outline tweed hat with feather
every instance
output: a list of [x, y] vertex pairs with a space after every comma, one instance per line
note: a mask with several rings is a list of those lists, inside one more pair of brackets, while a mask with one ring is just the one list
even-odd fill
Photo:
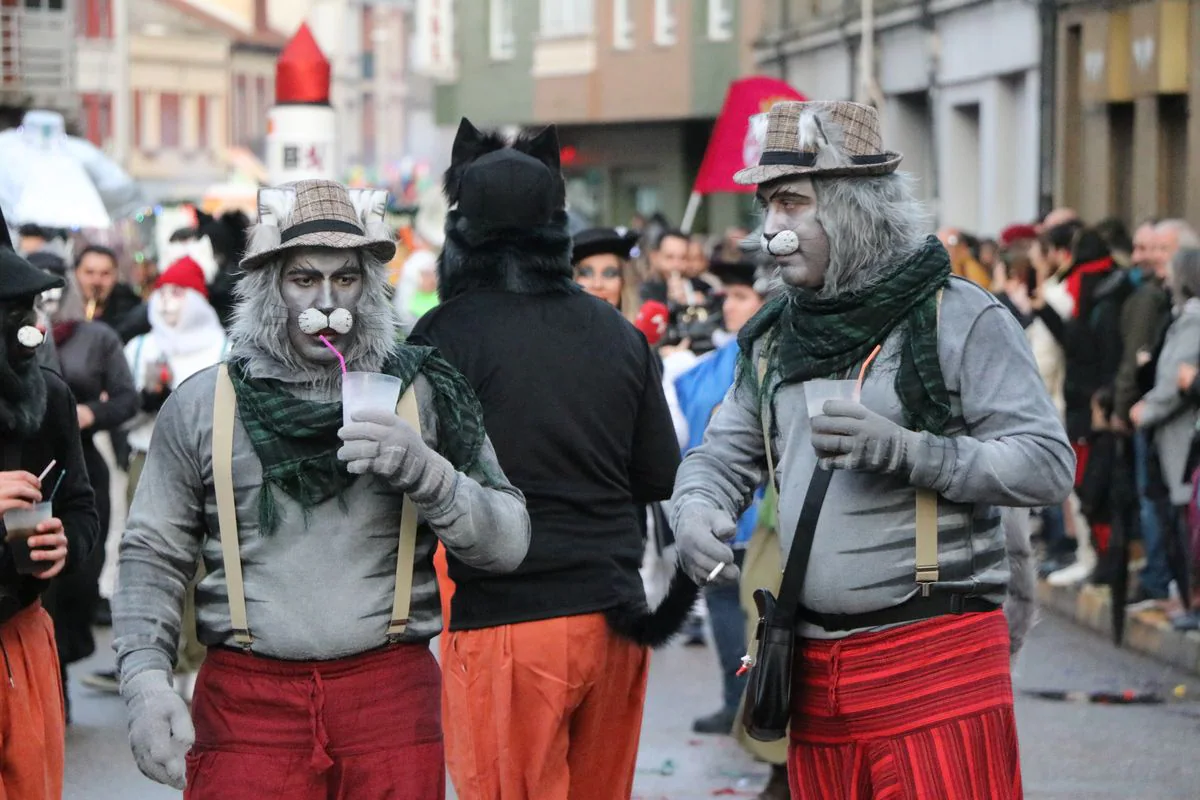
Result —
[[260, 189], [258, 197], [259, 223], [252, 234], [246, 253], [241, 262], [242, 269], [251, 271], [296, 248], [319, 247], [365, 251], [385, 264], [395, 256], [396, 245], [385, 222], [387, 190], [350, 189], [334, 181], [311, 179]]
[[870, 106], [844, 101], [786, 101], [775, 104], [768, 113], [767, 127], [758, 165], [741, 170], [733, 178], [741, 185], [755, 185], [787, 177], [841, 177], [886, 175], [896, 170], [902, 158], [901, 154], [883, 150], [878, 112]]

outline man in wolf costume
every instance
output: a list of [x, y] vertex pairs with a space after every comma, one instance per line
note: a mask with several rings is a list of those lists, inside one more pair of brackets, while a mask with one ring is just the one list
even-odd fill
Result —
[[435, 344], [477, 390], [500, 463], [528, 500], [531, 528], [530, 554], [518, 570], [505, 576], [484, 574], [451, 551], [448, 570], [455, 583], [444, 667], [447, 764], [461, 800], [614, 800], [631, 794], [649, 662], [648, 647], [662, 642], [680, 627], [698, 590], [682, 573], [656, 611], [649, 612], [639, 571], [644, 544], [637, 506], [669, 497], [680, 457], [656, 359], [646, 340], [610, 303], [585, 293], [574, 281], [557, 136], [553, 127], [510, 143], [498, 134], [480, 132], [463, 119], [444, 181], [450, 209], [438, 274], [442, 304], [419, 321], [411, 340]]
[[[439, 671], [426, 643], [441, 630], [440, 604], [431, 559], [438, 538], [459, 560], [480, 570], [511, 571], [528, 549], [528, 521], [521, 494], [506, 481], [485, 434], [480, 406], [464, 379], [430, 349], [396, 343], [396, 320], [386, 288], [386, 265], [395, 248], [383, 221], [384, 192], [350, 192], [332, 181], [310, 180], [260, 192], [260, 223], [250, 238], [226, 363], [201, 371], [175, 389], [160, 411], [121, 547], [115, 628], [122, 692], [129, 708], [131, 745], [140, 769], [151, 779], [184, 789], [189, 799], [443, 798], [444, 792]], [[206, 572], [195, 595], [198, 636], [209, 652], [196, 684], [191, 712], [170, 684], [185, 588], [203, 557]], [[326, 342], [338, 347], [348, 370], [395, 375], [403, 384], [398, 411], [358, 411], [344, 427], [338, 354]]]
[[[902, 156], [882, 150], [875, 109], [847, 102], [786, 102], [772, 107], [761, 163], [737, 174], [739, 182], [756, 185], [766, 211], [761, 246], [775, 258], [786, 286], [740, 333], [743, 360], [738, 379], [708, 428], [706, 441], [683, 461], [675, 488], [673, 521], [684, 565], [698, 579], [723, 563], [726, 580], [737, 574], [728, 544], [737, 517], [773, 463], [779, 494], [779, 532], [785, 551], [790, 550], [809, 488], [819, 469], [833, 471], [819, 516], [799, 608], [791, 708], [789, 771], [793, 798], [874, 797], [1011, 800], [1022, 795], [1010, 672], [1010, 638], [1001, 609], [1011, 579], [1005, 532], [1020, 540], [1020, 518], [1002, 521], [1001, 507], [1049, 506], [1061, 502], [1071, 488], [1075, 458], [1017, 323], [989, 293], [951, 274], [947, 252], [927, 231], [925, 214], [906, 175], [895, 172]], [[827, 400], [811, 419], [805, 401], [813, 379], [857, 377], [868, 362], [860, 400]], [[771, 442], [764, 443], [764, 414]]]

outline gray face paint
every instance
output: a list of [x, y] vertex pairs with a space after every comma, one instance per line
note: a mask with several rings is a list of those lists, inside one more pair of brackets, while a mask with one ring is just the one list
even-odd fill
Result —
[[[352, 310], [357, 307], [363, 292], [362, 268], [356, 252], [323, 248], [300, 248], [285, 261], [280, 292], [288, 311], [287, 331], [289, 340], [298, 355], [309, 361], [324, 364], [335, 364], [338, 358], [318, 338], [323, 335], [343, 353], [349, 348], [356, 333], [352, 325]], [[336, 318], [339, 325], [314, 329], [313, 320]]]
[[830, 247], [826, 233], [817, 217], [816, 193], [809, 178], [782, 179], [782, 180], [761, 186], [758, 193], [766, 209], [761, 248], [773, 257], [780, 270], [783, 281], [789, 285], [818, 290], [824, 283], [830, 260]]

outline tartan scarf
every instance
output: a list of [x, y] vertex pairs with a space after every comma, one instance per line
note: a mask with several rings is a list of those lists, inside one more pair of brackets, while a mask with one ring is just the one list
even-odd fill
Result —
[[937, 343], [937, 294], [948, 282], [951, 271], [948, 255], [936, 237], [930, 236], [913, 257], [884, 269], [882, 277], [865, 288], [831, 297], [821, 297], [809, 290], [792, 287], [767, 303], [739, 333], [742, 378], [756, 381], [752, 352], [755, 341], [767, 334], [767, 386], [771, 385], [770, 377], [778, 375], [778, 385], [840, 375], [862, 363], [900, 324], [907, 328], [895, 384], [909, 428], [942, 434], [950, 414], [950, 397], [940, 367]]
[[[342, 443], [337, 434], [342, 425], [342, 402], [320, 403], [295, 397], [282, 381], [248, 377], [244, 360], [229, 363], [229, 373], [236, 393], [239, 415], [263, 469], [263, 486], [260, 492], [260, 529], [265, 533], [273, 532], [278, 522], [273, 491], [278, 489], [298, 502], [305, 512], [336, 496], [338, 500], [358, 476], [351, 475], [336, 454]], [[467, 381], [432, 348], [397, 344], [380, 370], [403, 381], [402, 394], [419, 373], [425, 376], [433, 388], [433, 401], [437, 415], [439, 451], [460, 471], [469, 472], [476, 467], [485, 436], [482, 409]]]

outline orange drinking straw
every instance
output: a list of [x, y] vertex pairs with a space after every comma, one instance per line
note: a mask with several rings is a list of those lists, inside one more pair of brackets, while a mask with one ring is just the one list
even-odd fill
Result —
[[881, 345], [877, 345], [864, 362], [862, 366], [858, 377], [855, 391], [856, 397], [856, 401], [861, 399], [861, 393], [866, 373], [870, 365], [881, 351]]

